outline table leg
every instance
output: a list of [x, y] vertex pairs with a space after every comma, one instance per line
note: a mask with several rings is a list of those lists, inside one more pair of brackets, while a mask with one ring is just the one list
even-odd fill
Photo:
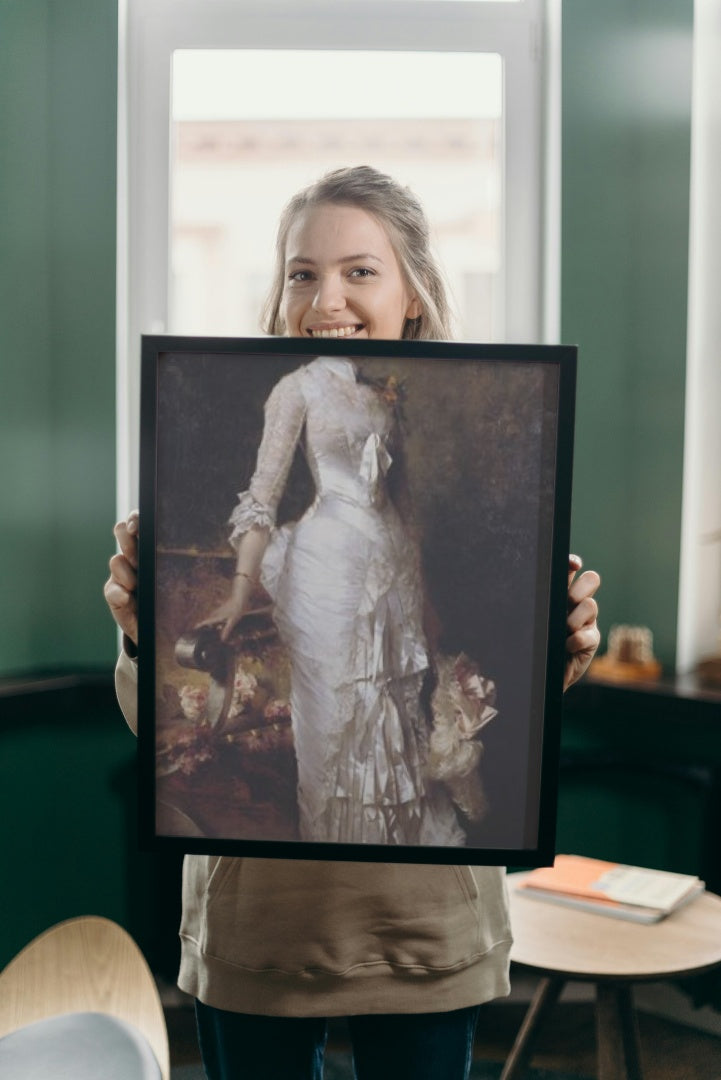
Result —
[[520, 1080], [530, 1061], [536, 1037], [542, 1021], [557, 1001], [566, 979], [555, 977], [547, 977], [540, 981], [501, 1074], [500, 1080]]
[[596, 1015], [599, 1080], [643, 1080], [641, 1071], [637, 1022], [633, 1006], [631, 985], [627, 983], [597, 983], [597, 1006]]

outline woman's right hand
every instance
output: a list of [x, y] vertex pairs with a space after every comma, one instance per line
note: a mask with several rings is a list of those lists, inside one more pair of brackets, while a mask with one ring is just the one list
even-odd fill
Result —
[[136, 645], [138, 641], [137, 588], [139, 513], [136, 509], [129, 514], [127, 519], [116, 524], [113, 531], [121, 551], [109, 559], [110, 575], [104, 586], [104, 596], [115, 621], [125, 635]]
[[228, 598], [197, 625], [202, 626], [215, 626], [219, 628], [221, 641], [226, 642], [237, 625], [249, 609], [252, 590], [249, 583], [245, 578], [236, 576], [233, 580], [232, 590]]
[[219, 628], [221, 641], [227, 642], [239, 622], [251, 609], [254, 590], [259, 580], [261, 563], [269, 541], [270, 531], [267, 527], [257, 527], [253, 526], [245, 532], [240, 541], [235, 572], [232, 579], [231, 591], [227, 599], [209, 614], [198, 626], [214, 626]]

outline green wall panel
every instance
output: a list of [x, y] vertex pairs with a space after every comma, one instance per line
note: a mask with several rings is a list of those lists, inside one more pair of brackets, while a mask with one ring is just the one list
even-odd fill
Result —
[[[12, 887], [5, 891], [2, 906], [3, 918], [0, 939], [0, 967], [7, 963], [17, 951], [41, 931], [59, 921], [82, 914], [99, 914], [127, 925], [129, 905], [128, 854], [126, 847], [135, 838], [128, 835], [127, 818], [132, 809], [133, 790], [122, 790], [123, 764], [135, 758], [135, 741], [125, 727], [108, 692], [105, 708], [93, 696], [75, 703], [74, 711], [57, 708], [55, 697], [37, 694], [37, 703], [23, 711], [23, 723], [3, 724], [0, 763], [0, 808], [4, 820], [14, 824], [4, 832], [3, 849]], [[3, 700], [3, 712], [6, 716], [10, 703]]]
[[46, 648], [47, 620], [27, 615], [47, 607], [52, 587], [49, 507], [53, 499], [51, 467], [52, 390], [47, 368], [49, 326], [48, 204], [48, 38], [46, 5], [2, 2], [0, 6], [0, 165], [0, 459], [4, 463], [0, 473], [0, 561], [4, 569], [0, 586], [3, 614], [0, 620], [0, 667], [5, 670], [15, 663], [28, 663]]
[[37, 684], [32, 692], [0, 692], [0, 819], [9, 825], [2, 834], [6, 871], [0, 909], [0, 969], [30, 940], [56, 922], [84, 914], [98, 914], [119, 922], [133, 935], [154, 970], [172, 980], [177, 973], [180, 906], [180, 856], [138, 851], [136, 740], [122, 720], [109, 674]]
[[613, 0], [600, 6], [588, 0], [570, 0], [563, 6], [563, 62], [562, 339], [579, 345], [579, 377], [573, 525], [573, 544], [603, 576], [601, 625], [604, 632], [619, 621], [649, 625], [654, 632], [657, 656], [670, 668], [675, 656], [683, 446], [688, 236], [692, 20], [693, 0]]
[[74, 0], [70, 3], [51, 4], [52, 76], [53, 94], [50, 109], [50, 137], [53, 185], [50, 197], [52, 361], [55, 407], [55, 518], [58, 529], [58, 556], [65, 569], [60, 586], [60, 610], [77, 612], [71, 637], [53, 641], [58, 661], [71, 665], [84, 658], [95, 663], [113, 659], [115, 639], [100, 590], [112, 547], [115, 496], [115, 263], [117, 10], [115, 0]]
[[117, 0], [0, 0], [0, 144], [4, 148], [0, 170], [0, 328], [2, 377], [0, 450], [4, 464], [0, 480], [0, 557], [5, 570], [2, 587], [3, 618], [0, 622], [0, 675], [59, 666], [84, 667], [111, 664], [116, 639], [100, 593], [113, 540], [110, 531], [114, 515], [115, 168], [117, 53]]
[[718, 702], [662, 687], [652, 694], [633, 686], [582, 682], [568, 692], [564, 700], [563, 745], [556, 849], [680, 872], [698, 873], [717, 893], [721, 884], [721, 858], [717, 827], [721, 794], [721, 731], [718, 724]]

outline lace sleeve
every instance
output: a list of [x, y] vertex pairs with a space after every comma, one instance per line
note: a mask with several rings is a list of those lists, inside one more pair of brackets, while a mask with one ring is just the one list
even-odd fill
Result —
[[305, 401], [300, 384], [299, 372], [295, 372], [279, 380], [266, 401], [263, 435], [258, 452], [255, 470], [247, 491], [239, 493], [238, 502], [230, 518], [231, 529], [230, 542], [236, 547], [242, 535], [254, 526], [271, 528], [275, 524], [276, 512], [305, 419]]

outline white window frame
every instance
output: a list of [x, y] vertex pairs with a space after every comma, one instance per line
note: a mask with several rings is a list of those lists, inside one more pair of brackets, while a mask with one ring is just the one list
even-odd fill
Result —
[[120, 516], [137, 503], [139, 427], [139, 357], [141, 333], [165, 333], [168, 313], [171, 62], [175, 49], [333, 49], [498, 52], [504, 59], [504, 109], [506, 136], [504, 154], [505, 329], [505, 341], [557, 341], [559, 320], [560, 240], [559, 184], [560, 170], [560, 0], [474, 0], [236, 0], [119, 0], [117, 347], [117, 503]]
[[717, 295], [721, 282], [721, 256], [718, 243], [721, 215], [718, 199], [718, 185], [721, 178], [721, 151], [718, 134], [721, 111], [718, 92], [718, 66], [721, 55], [721, 0], [696, 0], [694, 7], [688, 313], [686, 375], [683, 492], [678, 610], [676, 670], [681, 676], [692, 672], [698, 662], [721, 653], [721, 432], [717, 415], [721, 401], [721, 368], [718, 343], [721, 336], [721, 313]]

